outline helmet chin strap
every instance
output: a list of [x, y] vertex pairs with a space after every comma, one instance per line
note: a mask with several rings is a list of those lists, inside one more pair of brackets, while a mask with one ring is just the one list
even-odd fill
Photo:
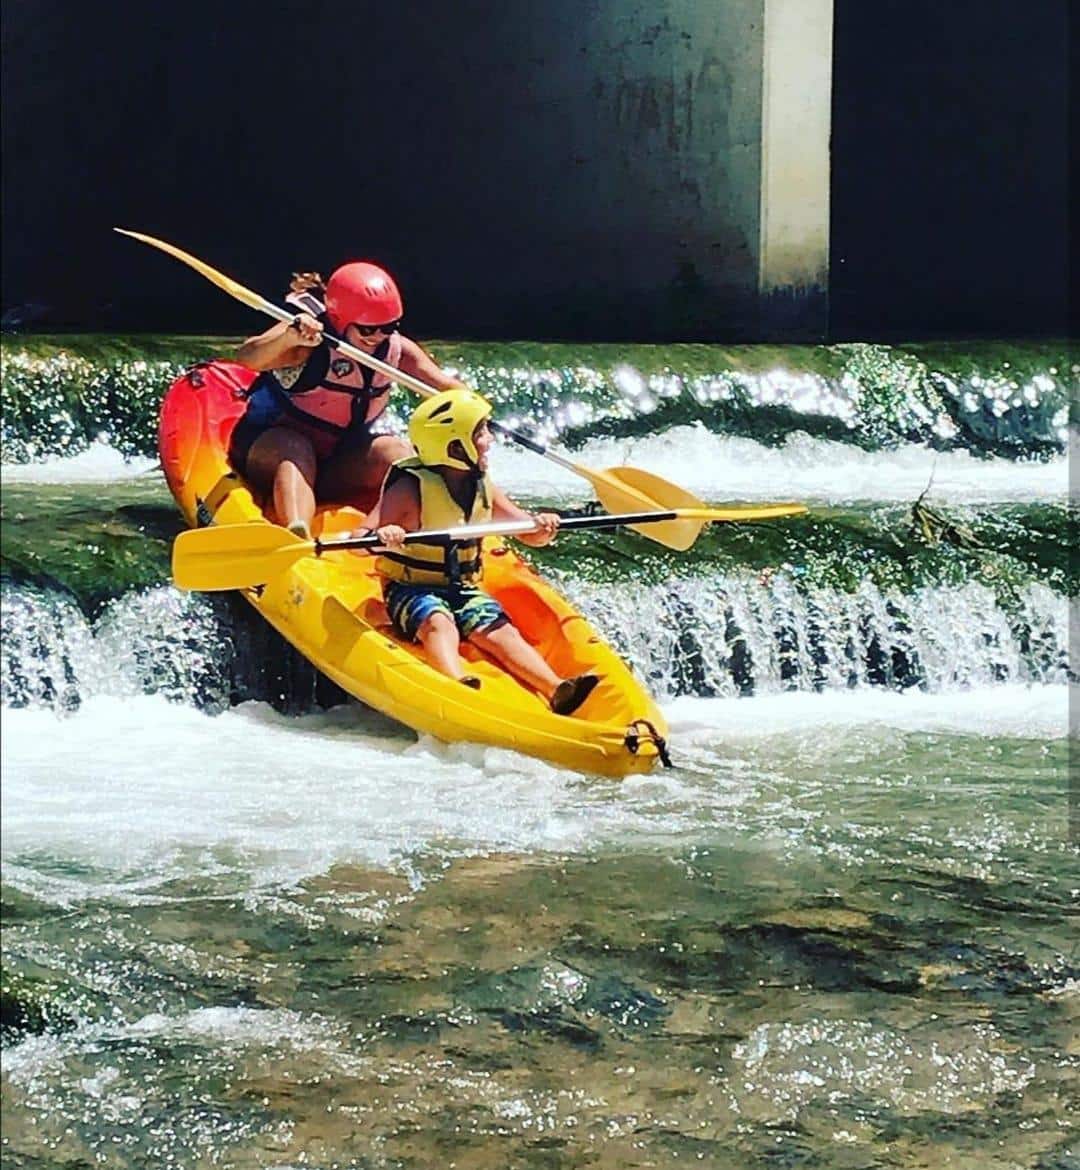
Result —
[[472, 485], [473, 499], [479, 494], [485, 507], [490, 507], [490, 502], [488, 495], [486, 478], [478, 463], [470, 462], [470, 469], [468, 473]]
[[[471, 459], [462, 440], [454, 438], [447, 448], [447, 456], [454, 459], [458, 462], [467, 465], [464, 469], [468, 471], [471, 475], [478, 478], [482, 477], [483, 473], [480, 468], [478, 461]], [[460, 451], [460, 455], [456, 454], [451, 455], [451, 448], [456, 444]]]
[[478, 462], [471, 459], [464, 445], [460, 439], [454, 439], [447, 449], [447, 455], [450, 456], [450, 448], [455, 442], [461, 450], [461, 456], [453, 456], [460, 462], [464, 462], [467, 466], [467, 473], [473, 482], [474, 493], [479, 490], [486, 507], [489, 503], [485, 475]]

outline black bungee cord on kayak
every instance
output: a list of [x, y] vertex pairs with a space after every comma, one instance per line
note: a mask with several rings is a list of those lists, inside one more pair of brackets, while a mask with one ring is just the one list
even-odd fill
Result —
[[637, 754], [642, 741], [648, 741], [653, 743], [663, 766], [667, 768], [673, 767], [673, 763], [667, 748], [667, 741], [658, 731], [652, 722], [647, 719], [641, 718], [633, 721], [629, 726], [624, 741], [627, 748], [631, 754]]

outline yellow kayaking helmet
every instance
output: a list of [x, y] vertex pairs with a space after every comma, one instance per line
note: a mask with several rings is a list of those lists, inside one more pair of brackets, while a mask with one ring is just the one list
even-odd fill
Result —
[[[482, 396], [464, 387], [455, 387], [433, 395], [420, 404], [411, 417], [408, 429], [409, 436], [421, 461], [427, 465], [443, 465], [476, 472], [480, 457], [472, 437], [478, 425], [492, 414], [492, 407]], [[450, 454], [449, 447], [456, 439], [464, 450], [467, 462]]]

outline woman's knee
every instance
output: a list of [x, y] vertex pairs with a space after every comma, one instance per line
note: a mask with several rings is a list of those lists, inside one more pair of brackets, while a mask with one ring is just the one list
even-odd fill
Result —
[[375, 437], [372, 441], [368, 457], [369, 462], [388, 468], [393, 463], [401, 459], [410, 457], [413, 453], [411, 446], [400, 438], [393, 435], [381, 435]]
[[376, 436], [359, 459], [352, 462], [349, 471], [353, 483], [357, 489], [369, 491], [378, 491], [381, 487], [388, 471], [394, 463], [413, 454], [412, 448], [394, 435]]
[[247, 455], [246, 466], [251, 477], [268, 483], [273, 481], [280, 467], [285, 464], [292, 464], [309, 484], [314, 484], [317, 467], [317, 459], [310, 441], [300, 434], [281, 428], [273, 428], [257, 438], [251, 446]]
[[412, 454], [411, 448], [394, 436], [376, 436], [368, 445], [355, 449], [348, 449], [335, 455], [319, 470], [319, 495], [328, 499], [347, 499], [351, 502], [372, 505], [374, 501], [359, 500], [360, 496], [374, 495], [379, 491], [388, 470], [393, 463]]

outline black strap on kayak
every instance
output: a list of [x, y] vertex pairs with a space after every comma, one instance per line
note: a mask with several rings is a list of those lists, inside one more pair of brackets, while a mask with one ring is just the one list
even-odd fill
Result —
[[661, 736], [652, 722], [644, 718], [635, 720], [629, 725], [625, 737], [625, 745], [632, 755], [638, 752], [642, 740], [651, 741], [655, 746], [663, 767], [669, 768], [673, 766], [665, 738]]

